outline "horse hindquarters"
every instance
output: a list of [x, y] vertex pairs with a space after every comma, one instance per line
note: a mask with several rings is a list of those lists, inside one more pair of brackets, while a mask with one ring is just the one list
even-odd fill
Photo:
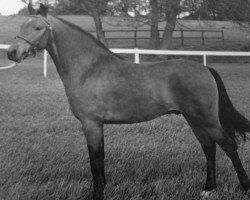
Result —
[[[244, 125], [244, 131], [240, 130], [240, 131], [245, 132], [250, 130], [246, 119], [237, 112], [233, 107], [231, 102], [228, 97], [226, 99], [225, 95], [227, 95], [224, 85], [217, 72], [213, 72], [212, 74], [217, 83], [214, 88], [215, 81], [213, 79], [210, 83], [204, 84], [204, 82], [200, 81], [200, 87], [208, 93], [203, 93], [203, 98], [201, 97], [202, 91], [199, 89], [193, 90], [182, 106], [190, 104], [188, 110], [183, 107], [184, 112], [183, 113], [194, 132], [202, 147], [207, 159], [207, 179], [205, 187], [205, 191], [213, 190], [216, 186], [215, 179], [215, 143], [217, 143], [224, 151], [231, 160], [236, 171], [241, 184], [244, 190], [250, 189], [250, 182], [239, 158], [237, 150], [237, 145], [235, 141], [235, 131], [238, 131], [239, 124]], [[190, 92], [190, 88], [186, 88], [186, 92]], [[225, 117], [230, 114], [234, 116]], [[231, 121], [230, 119], [234, 119], [236, 121]], [[211, 77], [211, 74], [207, 75]]]
[[250, 190], [250, 181], [243, 167], [238, 155], [237, 150], [237, 145], [235, 141], [236, 139], [236, 133], [246, 141], [246, 133], [250, 131], [250, 124], [249, 120], [239, 113], [234, 107], [228, 95], [224, 84], [220, 76], [215, 69], [209, 68], [210, 73], [211, 73], [216, 81], [217, 86], [219, 93], [219, 115], [220, 121], [223, 129], [223, 133], [224, 138], [216, 141], [230, 158], [233, 164], [237, 174], [240, 182], [244, 190]]

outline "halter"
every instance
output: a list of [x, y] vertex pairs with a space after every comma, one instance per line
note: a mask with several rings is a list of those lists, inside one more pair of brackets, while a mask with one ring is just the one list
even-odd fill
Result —
[[[32, 49], [32, 51], [36, 52], [38, 49], [39, 41], [36, 43], [34, 43], [22, 36], [20, 35], [18, 35], [14, 38], [16, 39], [18, 38], [23, 40], [29, 44], [31, 45]], [[53, 29], [50, 23], [43, 17], [42, 17], [35, 15], [30, 15], [30, 17], [34, 17], [42, 19], [48, 26], [47, 25], [47, 29], [49, 29], [52, 34], [52, 32]]]

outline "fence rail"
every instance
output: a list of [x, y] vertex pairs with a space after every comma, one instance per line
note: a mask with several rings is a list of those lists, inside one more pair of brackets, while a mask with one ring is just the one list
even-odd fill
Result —
[[140, 60], [140, 54], [149, 55], [177, 55], [196, 56], [203, 56], [203, 63], [206, 67], [207, 63], [207, 56], [241, 56], [243, 57], [250, 56], [250, 52], [245, 52], [225, 51], [192, 51], [168, 50], [152, 50], [138, 49], [134, 48], [136, 49], [109, 49], [115, 53], [134, 54], [135, 57], [134, 60], [136, 64], [139, 64]]
[[[174, 30], [175, 33], [179, 32], [180, 37], [174, 36], [173, 39], [177, 39], [181, 41], [181, 46], [184, 46], [185, 44], [185, 40], [200, 40], [202, 45], [205, 45], [205, 41], [209, 39], [210, 40], [221, 40], [223, 45], [225, 43], [224, 34], [223, 28], [222, 30], [189, 30], [182, 29], [178, 30]], [[135, 47], [139, 46], [138, 45], [138, 40], [145, 39], [149, 40], [150, 39], [149, 35], [148, 37], [144, 36], [138, 36], [143, 32], [150, 33], [150, 30], [104, 30], [104, 34], [107, 41], [110, 40], [133, 40], [134, 46]], [[129, 37], [112, 37], [108, 36], [108, 33], [131, 33], [131, 36]], [[188, 36], [184, 33], [200, 33], [200, 35], [198, 36]], [[207, 36], [206, 33], [217, 33], [217, 35], [215, 36]], [[89, 33], [96, 34], [96, 31], [88, 31]], [[159, 30], [159, 34], [160, 36], [163, 31], [164, 33], [164, 30]]]

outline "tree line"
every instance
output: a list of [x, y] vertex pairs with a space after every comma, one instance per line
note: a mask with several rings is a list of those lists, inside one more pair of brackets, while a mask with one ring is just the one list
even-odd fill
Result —
[[[149, 48], [154, 49], [171, 49], [173, 33], [178, 19], [184, 17], [191, 19], [208, 20], [231, 20], [242, 25], [250, 23], [250, 0], [59, 0], [41, 0], [41, 2], [50, 6], [51, 4], [51, 12], [55, 14], [60, 14], [64, 15], [68, 14], [83, 15], [88, 15], [92, 16], [94, 21], [97, 35], [97, 37], [102, 43], [107, 44], [104, 34], [102, 23], [102, 16], [118, 16], [129, 22], [134, 24], [135, 27], [141, 24], [150, 24], [150, 37]], [[165, 22], [165, 27], [162, 39], [160, 39], [158, 22]], [[28, 12], [24, 9], [19, 12], [19, 14], [25, 14]], [[27, 4], [33, 0], [21, 0], [26, 3]]]

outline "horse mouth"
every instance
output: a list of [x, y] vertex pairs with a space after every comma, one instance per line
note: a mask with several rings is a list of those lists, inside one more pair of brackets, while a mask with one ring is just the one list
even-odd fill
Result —
[[26, 59], [27, 58], [32, 56], [35, 57], [36, 55], [36, 50], [32, 49], [27, 50], [29, 51], [25, 51], [21, 54], [20, 58], [17, 59], [16, 62], [20, 63], [21, 61]]
[[20, 60], [25, 60], [29, 55], [29, 53], [28, 52], [24, 52], [21, 56], [19, 60], [20, 63], [22, 61]]
[[22, 53], [19, 57], [16, 57], [12, 56], [14, 57], [9, 57], [9, 59], [17, 63], [20, 63], [21, 61], [26, 59], [29, 55], [29, 53], [27, 52]]

